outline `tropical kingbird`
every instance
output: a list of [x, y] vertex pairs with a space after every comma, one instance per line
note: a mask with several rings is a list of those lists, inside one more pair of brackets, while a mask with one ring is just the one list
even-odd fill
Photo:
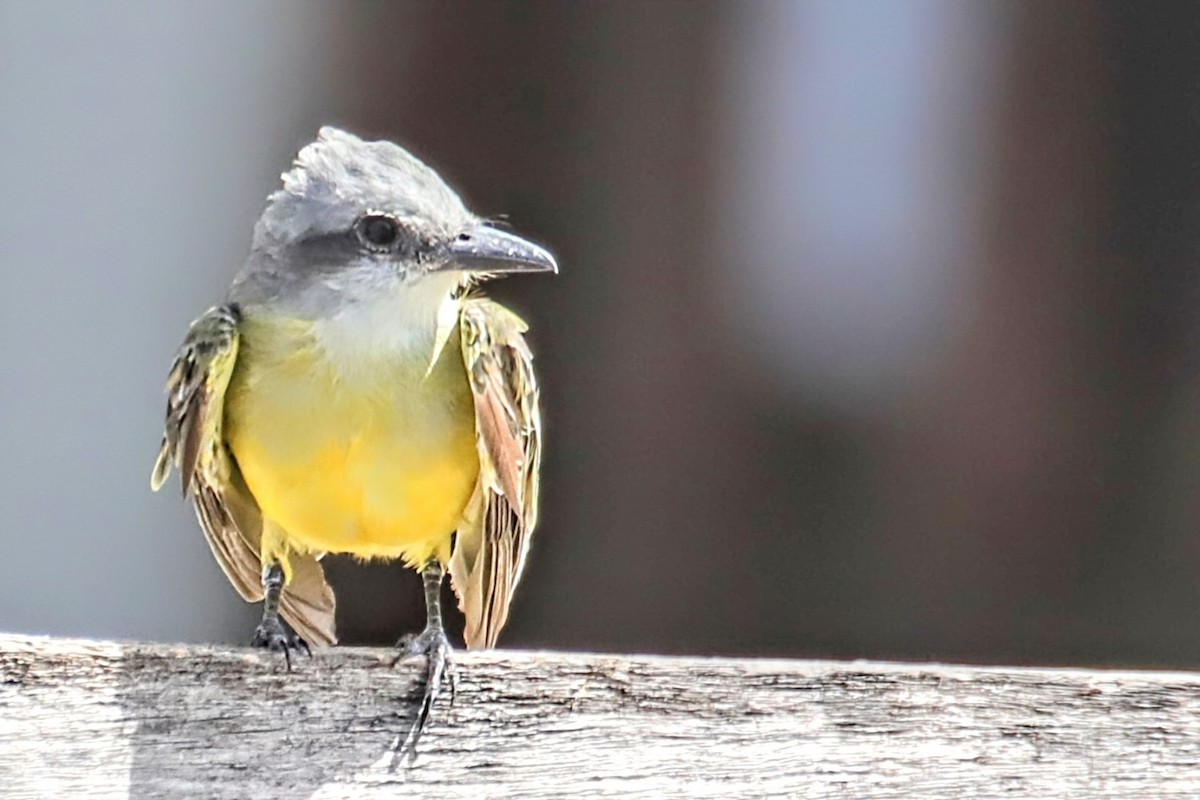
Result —
[[438, 602], [446, 570], [466, 619], [465, 640], [469, 648], [494, 646], [522, 571], [536, 517], [541, 438], [538, 391], [520, 317], [472, 290], [482, 280], [502, 273], [558, 271], [551, 253], [474, 215], [433, 170], [390, 141], [369, 142], [327, 126], [299, 154], [255, 226], [251, 253], [221, 303], [193, 322], [169, 374], [165, 432], [151, 481], [158, 490], [175, 466], [216, 559], [243, 599], [265, 602], [252, 644], [283, 653], [290, 667], [291, 651], [335, 643], [335, 601], [319, 560], [327, 553], [346, 553], [365, 559], [400, 559], [422, 573], [428, 618], [424, 631], [401, 640], [402, 653], [428, 655], [424, 697], [405, 746], [414, 749], [438, 693], [451, 655]]

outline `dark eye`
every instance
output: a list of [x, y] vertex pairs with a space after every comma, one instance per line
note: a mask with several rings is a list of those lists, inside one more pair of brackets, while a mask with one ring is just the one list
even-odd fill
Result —
[[400, 237], [400, 227], [394, 219], [384, 215], [368, 215], [361, 218], [357, 224], [357, 231], [360, 238], [369, 248], [380, 250], [392, 249]]

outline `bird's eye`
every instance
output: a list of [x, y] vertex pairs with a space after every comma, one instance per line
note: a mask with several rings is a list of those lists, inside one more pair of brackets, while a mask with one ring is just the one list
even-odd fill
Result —
[[367, 247], [376, 250], [388, 250], [394, 247], [399, 239], [401, 231], [397, 222], [389, 216], [377, 214], [363, 216], [356, 225], [359, 237]]

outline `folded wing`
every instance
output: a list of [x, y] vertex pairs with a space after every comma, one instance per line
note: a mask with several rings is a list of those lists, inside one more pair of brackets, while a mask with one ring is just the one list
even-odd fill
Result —
[[457, 535], [449, 567], [453, 586], [466, 619], [465, 640], [469, 648], [492, 647], [506, 621], [511, 597], [523, 570], [532, 531], [536, 523], [541, 434], [538, 390], [532, 367], [532, 356], [522, 334], [528, 329], [523, 320], [502, 306], [484, 298], [467, 298], [461, 307], [460, 322], [463, 355], [474, 397], [481, 470], [479, 480]]
[[[167, 383], [168, 400], [163, 441], [151, 478], [152, 489], [159, 490], [173, 467], [179, 470], [184, 495], [191, 493], [198, 517], [213, 554], [234, 587], [245, 600], [253, 602], [263, 599], [259, 552], [263, 517], [222, 437], [223, 408], [226, 389], [235, 366], [239, 347], [238, 314], [233, 306], [214, 307], [192, 324], [173, 364]], [[281, 601], [281, 613], [297, 632], [311, 644], [335, 644], [334, 598], [318, 561], [311, 555], [291, 554], [292, 575]]]

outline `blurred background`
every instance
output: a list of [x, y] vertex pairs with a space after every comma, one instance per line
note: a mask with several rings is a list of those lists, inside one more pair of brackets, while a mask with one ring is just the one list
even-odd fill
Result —
[[[246, 253], [254, 220], [295, 153], [324, 122], [403, 143], [436, 167], [479, 213], [500, 215], [559, 255], [561, 276], [498, 282], [492, 291], [529, 318], [544, 388], [547, 437], [542, 523], [503, 644], [520, 648], [957, 660], [1008, 663], [1200, 666], [1200, 4], [1185, 3], [814, 0], [797, 2], [387, 3], [24, 2], [0, 0], [0, 630], [178, 641], [246, 642], [258, 615], [227, 585], [179, 493], [150, 494], [147, 479], [160, 437], [165, 373], [189, 321], [218, 300]], [[417, 577], [397, 566], [333, 563], [344, 641], [387, 643], [424, 621]]]

